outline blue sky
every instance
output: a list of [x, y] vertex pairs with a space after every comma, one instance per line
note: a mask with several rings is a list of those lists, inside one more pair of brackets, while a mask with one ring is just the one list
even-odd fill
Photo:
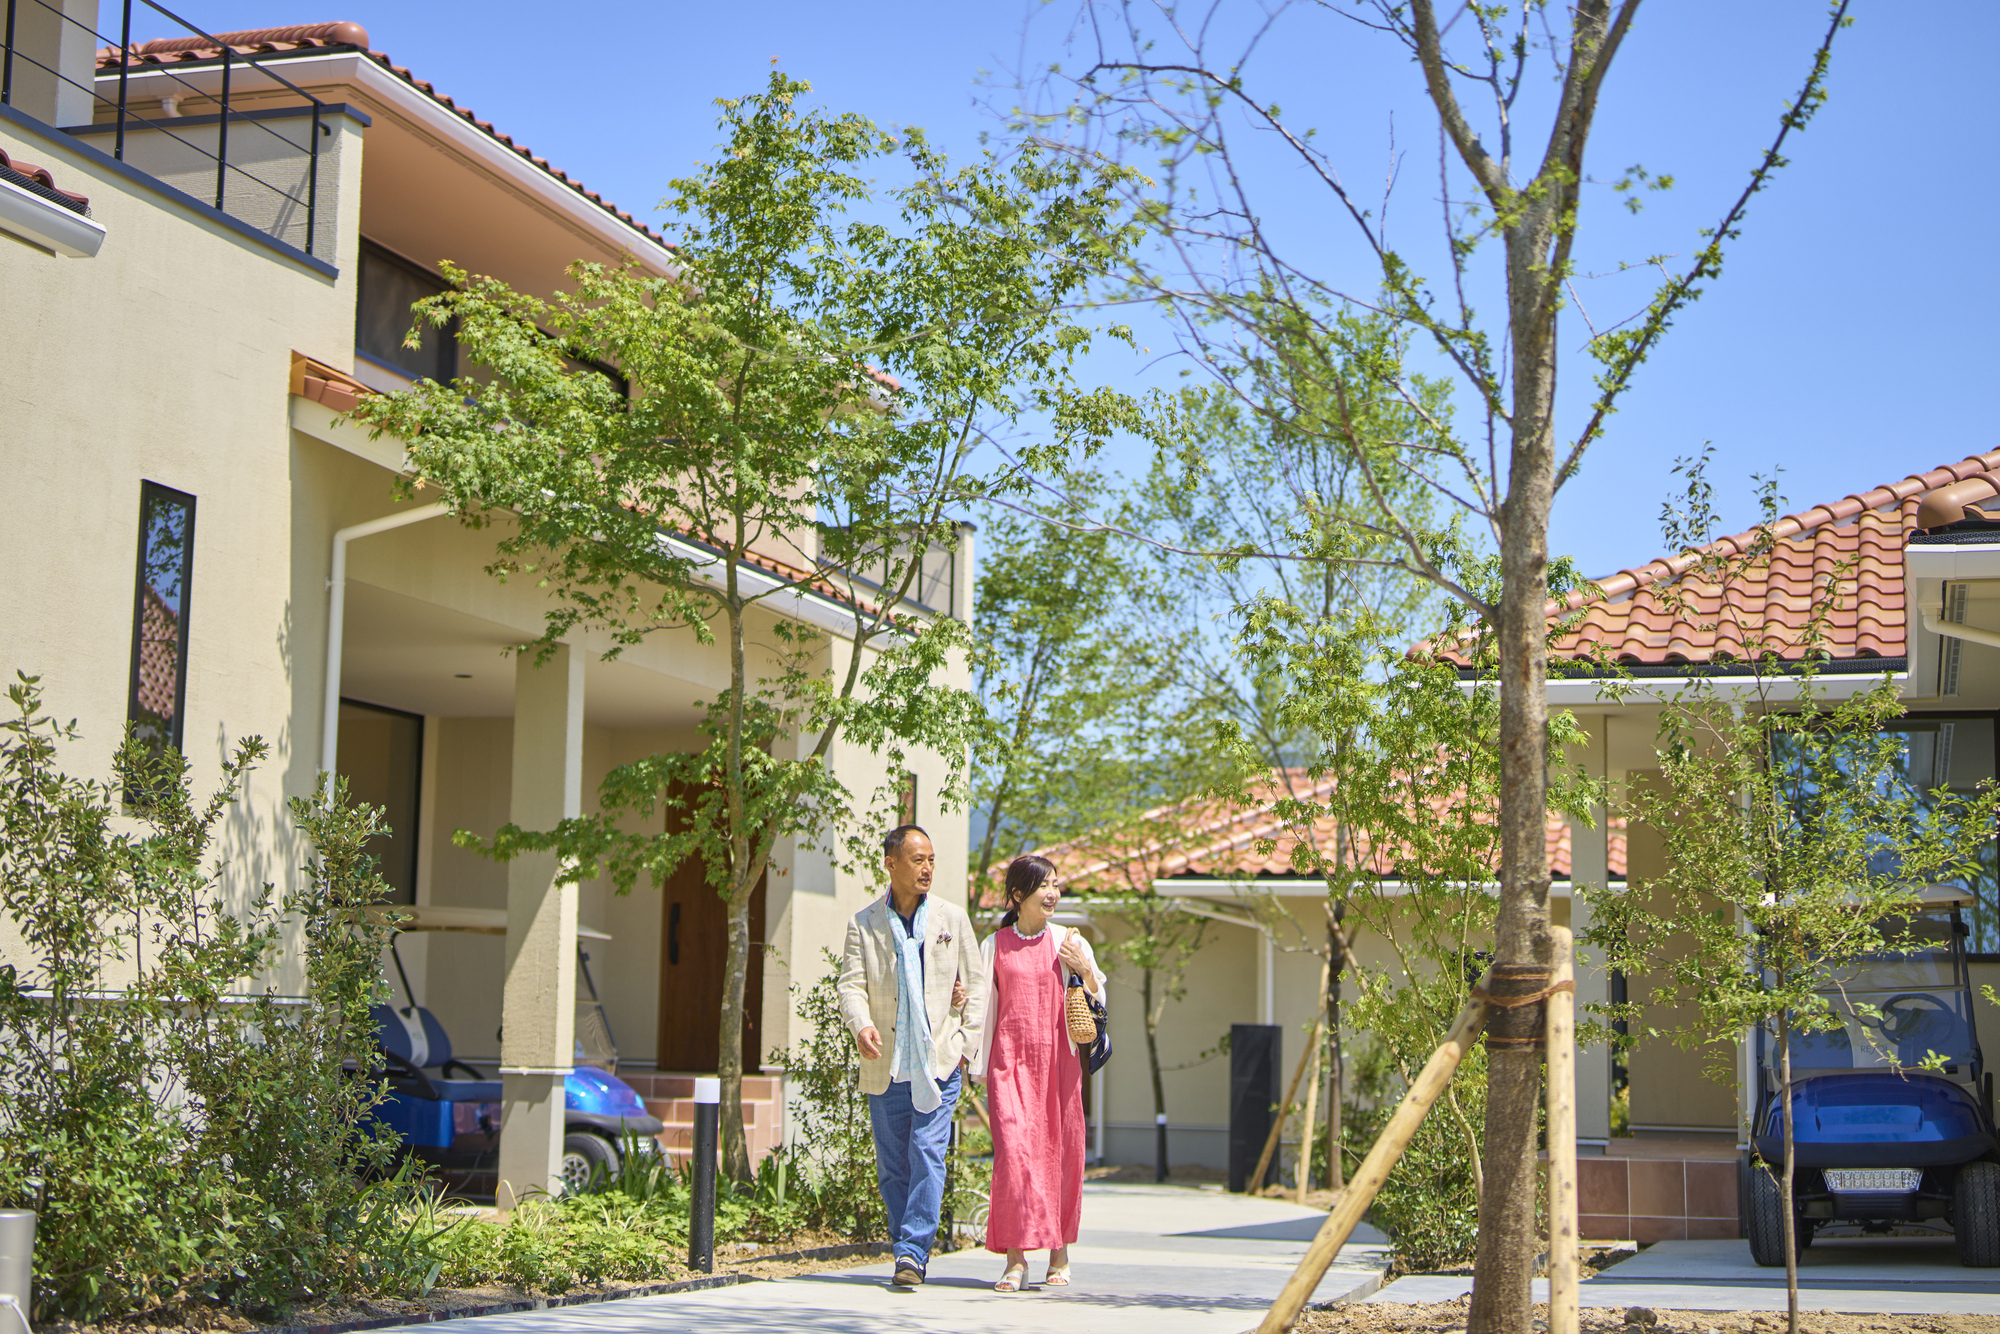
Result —
[[[1797, 509], [1993, 447], [1981, 389], [1995, 350], [1994, 185], [1982, 136], [2000, 7], [1960, 0], [1922, 7], [1865, 0], [1835, 54], [1829, 104], [1789, 153], [1794, 164], [1755, 205], [1721, 283], [1679, 322], [1576, 482], [1558, 497], [1553, 543], [1595, 575], [1650, 559], [1660, 548], [1657, 517], [1673, 460], [1713, 441], [1728, 521], [1753, 522], [1749, 474], [1782, 468], [1781, 488]], [[837, 109], [859, 111], [885, 124], [919, 124], [956, 156], [969, 155], [1011, 95], [1014, 72], [1058, 60], [1073, 3], [736, 0], [732, 5], [575, 0], [568, 5], [347, 0], [335, 13], [267, 0], [193, 0], [186, 16], [214, 30], [347, 18], [364, 23], [378, 48], [622, 206], [643, 214], [715, 142], [713, 100], [760, 86], [775, 57]], [[1606, 180], [1635, 162], [1678, 181], [1635, 220], [1597, 190], [1585, 203], [1585, 271], [1655, 252], [1687, 254], [1737, 191], [1803, 73], [1826, 11], [1807, 0], [1653, 0], [1612, 70], [1588, 167]], [[1436, 138], [1414, 66], [1383, 39], [1319, 11], [1299, 10], [1247, 71], [1254, 85], [1319, 126], [1349, 179], [1380, 181], [1394, 140], [1406, 154], [1392, 215], [1397, 241], [1422, 262], [1434, 255]], [[1370, 270], [1355, 237], [1301, 172], [1270, 159], [1261, 184], [1263, 207], [1291, 246], [1325, 272], [1365, 291]], [[1600, 323], [1626, 317], [1646, 292], [1628, 277], [1586, 285], [1583, 300]], [[1170, 381], [1171, 365], [1106, 354], [1092, 372], [1127, 388]], [[1586, 362], [1570, 359], [1567, 386], [1586, 385]], [[1584, 330], [1572, 319], [1563, 346], [1574, 351]], [[1168, 345], [1155, 328], [1141, 333], [1157, 354]]]

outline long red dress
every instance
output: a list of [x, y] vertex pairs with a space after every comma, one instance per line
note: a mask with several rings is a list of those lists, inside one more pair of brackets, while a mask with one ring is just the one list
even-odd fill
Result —
[[1081, 1062], [1068, 1037], [1064, 1005], [1067, 975], [1059, 970], [1052, 931], [1025, 942], [1011, 926], [995, 933], [994, 992], [987, 1022], [994, 1024], [987, 1084], [995, 1156], [985, 1248], [996, 1253], [1052, 1249], [1073, 1243], [1079, 1235], [1085, 1147]]

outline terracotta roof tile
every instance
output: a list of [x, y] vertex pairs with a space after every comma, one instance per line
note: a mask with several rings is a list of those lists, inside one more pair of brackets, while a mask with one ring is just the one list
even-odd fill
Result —
[[[1331, 779], [1312, 780], [1300, 771], [1289, 771], [1253, 785], [1248, 804], [1202, 797], [1146, 813], [1140, 823], [1153, 833], [1130, 844], [1107, 846], [1089, 839], [1037, 850], [1055, 862], [1070, 885], [1087, 892], [1146, 892], [1160, 879], [1317, 880], [1317, 876], [1299, 870], [1295, 858], [1305, 840], [1277, 814], [1278, 802], [1288, 798], [1320, 802], [1332, 791]], [[1571, 828], [1563, 815], [1550, 813], [1546, 837], [1551, 876], [1565, 880], [1571, 873]], [[1392, 878], [1409, 850], [1402, 848], [1369, 849], [1362, 845], [1367, 872]], [[1626, 843], [1624, 819], [1613, 819], [1610, 836], [1610, 871], [1616, 879], [1625, 875]], [[1321, 819], [1310, 836], [1321, 847], [1331, 847], [1338, 831], [1333, 821]], [[998, 906], [997, 888], [1005, 871], [996, 868], [981, 898], [985, 906]], [[1430, 804], [1441, 816], [1453, 803], [1441, 797]], [[1269, 852], [1258, 851], [1265, 839], [1272, 843]]]
[[405, 68], [394, 63], [386, 53], [370, 49], [368, 31], [358, 23], [348, 21], [217, 33], [212, 38], [196, 37], [152, 40], [127, 49], [114, 46], [98, 49], [97, 68], [101, 70], [198, 62], [219, 59], [225, 46], [235, 55], [264, 56], [306, 50], [353, 48], [499, 142], [535, 166], [660, 245], [671, 246], [663, 236], [516, 141]]
[[45, 167], [10, 157], [4, 149], [0, 149], [0, 178], [80, 213], [88, 213], [88, 196], [59, 188], [51, 172]]
[[[1785, 517], [1771, 526], [1775, 542], [1768, 562], [1718, 586], [1699, 571], [1703, 555], [1736, 556], [1750, 551], [1759, 534], [1754, 529], [1691, 551], [1625, 570], [1547, 606], [1549, 618], [1570, 617], [1570, 630], [1551, 647], [1555, 656], [1580, 658], [1596, 654], [1629, 666], [1701, 665], [1771, 653], [1791, 661], [1804, 656], [1806, 627], [1817, 592], [1840, 569], [1839, 605], [1827, 620], [1825, 649], [1844, 662], [1903, 657], [1908, 652], [1903, 549], [1912, 532], [1968, 517], [1967, 507], [2000, 493], [2000, 451], [1977, 455]], [[1466, 656], [1449, 651], [1448, 658], [1469, 666]]]

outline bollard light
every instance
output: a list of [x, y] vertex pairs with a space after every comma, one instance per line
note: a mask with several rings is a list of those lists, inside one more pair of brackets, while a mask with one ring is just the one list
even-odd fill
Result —
[[694, 1080], [693, 1190], [689, 1230], [689, 1263], [691, 1268], [704, 1273], [712, 1273], [714, 1268], [714, 1226], [720, 1091], [720, 1078], [702, 1077]]
[[0, 1334], [30, 1334], [29, 1316], [32, 1309], [32, 1262], [37, 1215], [30, 1210], [0, 1209]]
[[1168, 1150], [1168, 1116], [1164, 1113], [1156, 1113], [1156, 1182], [1164, 1182], [1168, 1180], [1169, 1173]]

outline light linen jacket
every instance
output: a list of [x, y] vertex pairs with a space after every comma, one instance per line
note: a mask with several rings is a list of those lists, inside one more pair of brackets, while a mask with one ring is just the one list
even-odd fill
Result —
[[[993, 1032], [997, 1025], [997, 993], [994, 986], [994, 973], [997, 948], [996, 942], [1001, 931], [1011, 928], [1000, 928], [986, 937], [980, 947], [984, 995], [987, 1001], [987, 1021], [982, 1025], [970, 1073], [974, 1079], [985, 1080], [989, 1068]], [[1101, 1003], [1106, 1001], [1106, 976], [1096, 963], [1093, 949], [1088, 940], [1079, 933], [1077, 937], [1083, 947], [1086, 960], [1097, 983], [1096, 997]], [[1053, 946], [1056, 956], [1055, 968], [1067, 985], [1068, 971], [1059, 956], [1070, 928], [1051, 922], [1047, 929], [1054, 934]]]
[[[932, 1035], [931, 1066], [935, 1079], [947, 1079], [962, 1059], [980, 1048], [987, 995], [986, 971], [981, 968], [972, 925], [964, 909], [933, 895], [930, 899], [925, 942], [925, 1000]], [[866, 1094], [882, 1094], [889, 1088], [897, 1032], [899, 939], [906, 934], [886, 895], [856, 914], [849, 923], [838, 987], [842, 1017], [853, 1034], [873, 1025], [883, 1040], [880, 1058], [860, 1057], [859, 1087]], [[968, 995], [962, 1009], [951, 1009], [953, 982], [963, 980]]]

